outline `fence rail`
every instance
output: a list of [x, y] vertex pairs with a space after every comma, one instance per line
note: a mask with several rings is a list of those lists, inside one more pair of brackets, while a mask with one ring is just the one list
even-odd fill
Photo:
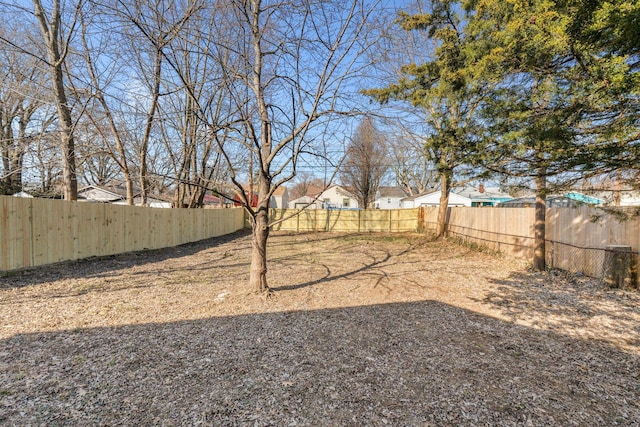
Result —
[[31, 198], [0, 196], [0, 270], [7, 271], [70, 260], [142, 250], [169, 247], [231, 233], [242, 228], [244, 224], [244, 215], [242, 209], [168, 209], [76, 202]]

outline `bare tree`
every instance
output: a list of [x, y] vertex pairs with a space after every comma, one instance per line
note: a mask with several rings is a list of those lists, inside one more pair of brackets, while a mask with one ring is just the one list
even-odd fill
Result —
[[165, 62], [169, 45], [182, 34], [186, 24], [201, 6], [202, 1], [188, 1], [185, 5], [166, 0], [154, 0], [150, 2], [139, 0], [113, 0], [113, 4], [107, 2], [113, 13], [128, 24], [127, 30], [128, 42], [133, 57], [130, 65], [136, 65], [139, 76], [139, 81], [143, 83], [147, 92], [145, 98], [139, 107], [147, 109], [143, 114], [144, 122], [141, 127], [142, 133], [138, 135], [138, 166], [141, 204], [146, 205], [150, 181], [148, 170], [148, 160], [149, 148], [158, 117]]
[[425, 144], [423, 135], [417, 135], [407, 130], [400, 130], [395, 136], [392, 143], [389, 144], [390, 150], [390, 156], [393, 162], [391, 166], [397, 185], [401, 187], [408, 195], [412, 196], [423, 193], [432, 188], [439, 186], [439, 177], [433, 164], [425, 153]]
[[[29, 147], [37, 136], [36, 124], [46, 105], [48, 98], [43, 88], [46, 81], [46, 77], [37, 58], [14, 49], [0, 49], [0, 153], [2, 160], [0, 178], [0, 189], [3, 194], [10, 194], [22, 190], [23, 184], [23, 173], [24, 159]], [[29, 36], [24, 28], [19, 30], [7, 22], [3, 22], [3, 26], [0, 30], [3, 39], [24, 40]]]
[[317, 138], [313, 131], [313, 125], [325, 119], [336, 118], [351, 111], [346, 98], [349, 79], [358, 77], [365, 64], [363, 59], [372, 42], [367, 26], [376, 2], [315, 0], [273, 2], [228, 0], [229, 12], [226, 17], [232, 25], [232, 32], [220, 39], [219, 58], [225, 58], [225, 78], [242, 126], [235, 141], [243, 147], [247, 154], [247, 159], [254, 159], [257, 178], [254, 189], [258, 195], [257, 206], [253, 206], [251, 193], [242, 182], [241, 169], [227, 154], [233, 141], [228, 139], [220, 148], [229, 165], [232, 181], [237, 188], [250, 219], [253, 232], [250, 283], [258, 292], [268, 292], [267, 275], [267, 244], [270, 227], [268, 211], [270, 198], [279, 187], [294, 177], [301, 154], [311, 150]]
[[[110, 92], [122, 91], [118, 76], [124, 72], [122, 65], [125, 61], [118, 48], [113, 46], [113, 34], [105, 32], [100, 18], [110, 19], [100, 12], [96, 6], [89, 7], [80, 14], [80, 37], [82, 48], [81, 54], [86, 68], [86, 75], [81, 87], [73, 87], [77, 95], [88, 91], [90, 99], [86, 114], [88, 125], [87, 134], [92, 132], [97, 136], [90, 139], [82, 169], [88, 173], [94, 183], [103, 185], [120, 175], [114, 169], [114, 165], [118, 168], [125, 185], [127, 204], [134, 205], [134, 195], [133, 180], [129, 157], [126, 146], [128, 131], [123, 121], [117, 119], [117, 108], [123, 101], [119, 97], [111, 96]], [[91, 29], [94, 20], [98, 21], [95, 26], [101, 26], [102, 31], [95, 31]], [[117, 107], [115, 112], [112, 103]]]
[[290, 199], [295, 199], [309, 194], [310, 190], [315, 189], [322, 189], [326, 186], [322, 179], [318, 178], [313, 175], [306, 172], [302, 172], [297, 174], [295, 181], [295, 183], [289, 192]]
[[62, 149], [64, 189], [64, 196], [66, 200], [77, 200], [77, 192], [76, 161], [75, 145], [73, 131], [74, 126], [65, 85], [65, 63], [70, 49], [71, 39], [76, 28], [77, 19], [84, 0], [76, 0], [69, 22], [63, 22], [62, 15], [62, 5], [60, 0], [52, 0], [50, 10], [45, 10], [41, 0], [33, 0], [34, 11], [43, 39], [47, 55], [47, 63], [49, 71], [53, 96], [58, 116], [58, 129]]
[[214, 56], [205, 53], [213, 40], [209, 37], [216, 32], [215, 22], [220, 5], [212, 4], [208, 8], [202, 7], [184, 25], [179, 37], [175, 38], [167, 48], [165, 54], [174, 74], [173, 79], [167, 81], [169, 96], [165, 97], [164, 107], [177, 113], [168, 115], [167, 119], [162, 121], [162, 130], [166, 135], [173, 134], [176, 138], [164, 138], [176, 181], [174, 200], [175, 206], [201, 207], [208, 188], [214, 190], [226, 179], [227, 169], [218, 147], [229, 134], [227, 123], [234, 109], [228, 102], [221, 69], [221, 62]]
[[342, 166], [340, 176], [344, 185], [348, 186], [358, 202], [359, 207], [369, 208], [374, 201], [382, 179], [388, 169], [386, 141], [384, 134], [377, 129], [372, 119], [367, 116], [358, 126], [347, 149], [345, 160]]

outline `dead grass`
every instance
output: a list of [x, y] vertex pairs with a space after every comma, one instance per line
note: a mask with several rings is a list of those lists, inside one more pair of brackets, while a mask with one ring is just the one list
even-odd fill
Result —
[[605, 289], [598, 281], [558, 273], [542, 274], [528, 272], [522, 263], [444, 242], [429, 242], [421, 235], [395, 235], [275, 234], [271, 240], [269, 281], [275, 292], [270, 301], [254, 295], [247, 287], [250, 240], [242, 234], [164, 250], [68, 263], [20, 273], [0, 279], [0, 424], [15, 425], [503, 425], [640, 425], [640, 293]]

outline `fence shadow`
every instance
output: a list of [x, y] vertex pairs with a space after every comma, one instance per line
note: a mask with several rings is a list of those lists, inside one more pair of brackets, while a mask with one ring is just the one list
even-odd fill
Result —
[[140, 425], [160, 424], [245, 425], [460, 425], [593, 425], [632, 425], [640, 418], [639, 357], [605, 345], [521, 326], [434, 301], [416, 302], [290, 312], [264, 313], [173, 322], [17, 335], [1, 341], [2, 355], [0, 375], [0, 422], [9, 425], [46, 424], [70, 425], [117, 424]]
[[[190, 256], [202, 251], [235, 241], [239, 242], [237, 246], [228, 251], [241, 251], [251, 242], [243, 238], [250, 234], [249, 230], [244, 229], [231, 234], [202, 240], [173, 247], [89, 258], [63, 262], [6, 273], [4, 276], [0, 276], [0, 289], [17, 288], [45, 283], [68, 278], [108, 277], [116, 274], [121, 270], [133, 267], [162, 262], [169, 259], [177, 259]], [[195, 270], [208, 267], [192, 265], [189, 270]]]

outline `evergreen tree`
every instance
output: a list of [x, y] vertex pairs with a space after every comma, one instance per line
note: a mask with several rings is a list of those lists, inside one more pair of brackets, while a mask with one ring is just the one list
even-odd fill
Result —
[[[475, 14], [467, 29], [473, 36], [486, 42], [485, 66], [494, 71], [500, 82], [485, 110], [485, 122], [488, 126], [487, 138], [493, 157], [485, 166], [504, 175], [519, 177], [532, 182], [536, 192], [534, 269], [545, 269], [545, 231], [546, 195], [557, 188], [588, 176], [606, 171], [605, 161], [618, 144], [602, 143], [602, 132], [609, 116], [620, 112], [620, 95], [625, 92], [624, 87], [629, 66], [619, 58], [602, 55], [587, 44], [579, 42], [570, 34], [575, 17], [553, 2], [543, 0], [506, 2], [494, 0], [481, 0], [474, 4]], [[607, 126], [609, 135], [613, 127]]]
[[490, 84], [484, 77], [484, 70], [478, 61], [480, 44], [465, 34], [465, 23], [473, 17], [462, 10], [459, 2], [448, 0], [433, 2], [431, 13], [411, 15], [401, 14], [398, 20], [405, 31], [424, 30], [435, 47], [430, 54], [428, 61], [422, 64], [407, 64], [400, 69], [401, 76], [397, 81], [384, 88], [367, 90], [365, 93], [382, 103], [397, 100], [410, 103], [423, 114], [430, 134], [425, 137], [425, 154], [435, 165], [440, 178], [441, 196], [435, 237], [443, 237], [450, 189], [452, 188], [455, 173], [460, 166], [470, 163], [483, 152], [479, 144], [479, 131], [482, 127], [478, 119], [478, 114], [489, 91]]

